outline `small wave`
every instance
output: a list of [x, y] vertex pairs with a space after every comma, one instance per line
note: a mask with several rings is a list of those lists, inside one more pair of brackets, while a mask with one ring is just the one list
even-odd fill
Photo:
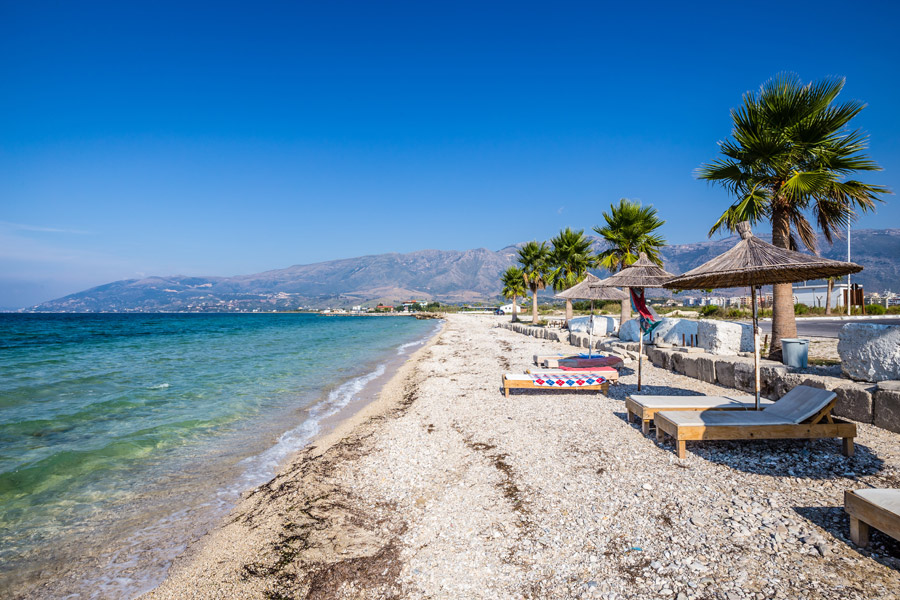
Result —
[[419, 340], [407, 343], [402, 345], [398, 347], [397, 352], [398, 356], [404, 354], [406, 350], [415, 346], [421, 345], [425, 342], [424, 338], [423, 340]]
[[161, 383], [161, 384], [150, 386], [147, 389], [153, 390], [157, 390], [166, 389], [170, 387], [170, 383]]
[[[241, 461], [246, 465], [245, 472], [235, 488], [239, 491], [258, 486], [271, 478], [280, 464], [289, 456], [309, 443], [321, 430], [321, 421], [335, 414], [345, 407], [371, 382], [385, 373], [385, 365], [381, 364], [373, 371], [367, 374], [348, 381], [331, 391], [325, 399], [310, 408], [308, 418], [297, 427], [282, 434], [274, 446], [260, 454]], [[233, 493], [235, 487], [227, 491]]]

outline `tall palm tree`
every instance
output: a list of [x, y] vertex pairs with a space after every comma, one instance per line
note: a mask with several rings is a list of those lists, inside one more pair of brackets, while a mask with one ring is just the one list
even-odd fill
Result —
[[511, 266], [506, 269], [501, 276], [501, 282], [503, 285], [501, 292], [504, 297], [512, 300], [513, 309], [512, 322], [518, 321], [518, 316], [517, 299], [521, 296], [525, 296], [526, 291], [523, 271], [515, 266]]
[[[640, 202], [622, 198], [617, 205], [610, 205], [610, 212], [602, 213], [606, 224], [592, 228], [608, 243], [608, 248], [598, 255], [599, 264], [614, 273], [619, 271], [635, 262], [642, 251], [650, 260], [658, 265], [662, 266], [662, 260], [659, 251], [666, 243], [665, 239], [655, 231], [666, 222], [658, 218], [656, 209], [651, 205], [643, 207]], [[620, 326], [630, 319], [631, 313], [630, 296], [621, 302]]]
[[[709, 236], [722, 229], [734, 231], [738, 222], [745, 220], [755, 223], [765, 220], [772, 223], [772, 243], [777, 247], [799, 249], [797, 238], [810, 250], [816, 251], [816, 233], [807, 216], [811, 216], [829, 243], [844, 231], [859, 211], [866, 212], [873, 209], [881, 194], [889, 193], [889, 189], [847, 178], [857, 171], [877, 171], [881, 168], [864, 153], [868, 136], [859, 130], [846, 130], [847, 124], [866, 106], [859, 101], [835, 102], [845, 83], [844, 78], [833, 78], [804, 85], [795, 74], [782, 74], [764, 83], [756, 94], [745, 93], [741, 107], [732, 110], [732, 138], [719, 144], [723, 157], [698, 169], [697, 176], [723, 187], [737, 198], [713, 225]], [[780, 356], [782, 338], [796, 337], [792, 284], [774, 285], [771, 358]]]
[[[567, 227], [556, 236], [550, 240], [552, 247], [549, 260], [551, 270], [549, 275], [554, 291], [559, 292], [570, 288], [584, 279], [589, 268], [597, 266], [597, 259], [591, 252], [591, 242], [584, 234], [584, 230], [574, 231]], [[572, 303], [571, 299], [566, 299], [566, 306], [565, 319], [567, 325], [572, 316]]]
[[549, 279], [548, 272], [548, 266], [549, 250], [545, 242], [532, 241], [525, 244], [518, 252], [519, 262], [522, 266], [524, 283], [532, 293], [532, 324], [538, 324], [537, 291], [545, 288]]

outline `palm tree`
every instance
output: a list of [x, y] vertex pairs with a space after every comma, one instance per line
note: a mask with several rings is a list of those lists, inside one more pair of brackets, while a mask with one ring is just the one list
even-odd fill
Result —
[[549, 250], [545, 242], [532, 241], [525, 244], [519, 251], [519, 261], [522, 266], [524, 283], [532, 293], [532, 324], [538, 324], [537, 291], [545, 289], [548, 279], [548, 266]]
[[[756, 94], [745, 93], [741, 107], [731, 111], [733, 123], [732, 138], [719, 144], [723, 157], [698, 169], [697, 176], [723, 187], [737, 198], [710, 229], [710, 236], [721, 229], [734, 231], [738, 222], [746, 220], [752, 223], [767, 220], [772, 223], [772, 243], [780, 248], [799, 249], [794, 232], [808, 249], [816, 251], [816, 233], [807, 216], [811, 216], [829, 243], [844, 230], [855, 217], [857, 209], [866, 212], [873, 209], [881, 194], [890, 193], [887, 188], [846, 178], [858, 171], [877, 171], [881, 168], [864, 153], [868, 136], [859, 130], [849, 131], [845, 127], [866, 105], [857, 101], [834, 103], [845, 82], [844, 78], [834, 78], [804, 85], [796, 74], [782, 74], [764, 83]], [[774, 286], [771, 358], [779, 358], [782, 338], [796, 337], [792, 284], [778, 284]]]
[[[651, 261], [662, 267], [662, 260], [658, 250], [666, 244], [664, 237], [654, 232], [666, 222], [658, 218], [656, 209], [651, 206], [643, 207], [640, 202], [622, 198], [617, 205], [610, 205], [610, 212], [602, 213], [606, 224], [592, 228], [608, 243], [608, 248], [598, 255], [599, 264], [614, 273], [619, 271], [638, 260], [640, 252], [644, 252]], [[631, 313], [630, 297], [621, 301], [620, 326], [630, 319]]]
[[831, 300], [833, 292], [835, 282], [843, 281], [844, 277], [842, 276], [838, 276], [836, 277], [831, 277], [827, 278], [826, 302], [825, 315], [831, 315], [832, 313]]
[[501, 292], [504, 297], [512, 300], [513, 309], [512, 322], [518, 321], [518, 316], [517, 299], [521, 296], [525, 296], [526, 292], [523, 271], [515, 266], [510, 266], [501, 276], [501, 281], [503, 285]]
[[[584, 231], [580, 230], [576, 232], [567, 227], [551, 240], [552, 248], [549, 259], [551, 270], [549, 275], [554, 291], [558, 292], [566, 290], [583, 280], [588, 269], [597, 266], [597, 258], [591, 254], [591, 241], [584, 235]], [[571, 299], [566, 299], [566, 308], [565, 319], [567, 325], [572, 316], [572, 303]]]

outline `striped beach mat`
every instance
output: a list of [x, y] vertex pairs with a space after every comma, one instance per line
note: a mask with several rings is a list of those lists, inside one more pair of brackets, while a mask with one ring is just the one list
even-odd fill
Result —
[[578, 387], [599, 385], [606, 382], [606, 378], [598, 373], [573, 373], [572, 375], [563, 377], [558, 373], [544, 374], [537, 373], [531, 375], [532, 380], [536, 386], [555, 387]]

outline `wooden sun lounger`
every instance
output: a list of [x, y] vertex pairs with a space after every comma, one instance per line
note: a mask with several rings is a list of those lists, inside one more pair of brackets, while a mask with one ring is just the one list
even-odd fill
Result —
[[[629, 423], [638, 419], [642, 425], [642, 430], [645, 435], [649, 434], [650, 426], [656, 413], [662, 411], [693, 411], [716, 410], [755, 410], [755, 398], [751, 396], [669, 396], [647, 395], [635, 395], [626, 397], [625, 404]], [[765, 399], [761, 399], [761, 407], [772, 405], [772, 401]]]
[[653, 418], [657, 429], [657, 440], [662, 441], [667, 434], [675, 439], [678, 458], [685, 458], [686, 441], [701, 440], [799, 439], [842, 438], [842, 453], [851, 457], [854, 450], [853, 439], [856, 435], [856, 424], [833, 418], [831, 412], [836, 401], [836, 393], [825, 390], [798, 385], [781, 399], [761, 411], [658, 411]]
[[507, 373], [502, 376], [502, 386], [506, 397], [510, 397], [510, 389], [532, 389], [546, 391], [561, 389], [569, 391], [588, 390], [600, 391], [604, 395], [608, 394], [610, 381], [606, 378], [606, 374], [601, 373], [604, 379], [602, 383], [589, 385], [565, 386], [567, 385], [553, 386], [545, 386], [535, 383], [534, 377], [539, 375], [548, 374], [559, 377], [560, 379], [577, 378], [583, 380], [587, 373], [556, 372], [558, 373], [543, 372], [534, 374], [521, 374]]
[[615, 368], [609, 367], [598, 367], [600, 368], [589, 369], [567, 370], [530, 368], [525, 370], [528, 375], [539, 373], [544, 374], [553, 374], [562, 377], [567, 377], [576, 376], [580, 374], [595, 373], [599, 374], [606, 378], [609, 383], [613, 384], [617, 384], [619, 379], [619, 373]]
[[546, 355], [538, 354], [534, 354], [533, 357], [533, 362], [536, 366], [541, 367], [545, 366], [545, 363], [548, 359], [557, 360], [566, 358], [569, 355], [558, 354]]
[[858, 546], [863, 547], [867, 546], [869, 542], [869, 529], [872, 527], [900, 541], [900, 489], [862, 489], [860, 490], [846, 490], [844, 496], [844, 507], [850, 518], [850, 533], [852, 541]]

